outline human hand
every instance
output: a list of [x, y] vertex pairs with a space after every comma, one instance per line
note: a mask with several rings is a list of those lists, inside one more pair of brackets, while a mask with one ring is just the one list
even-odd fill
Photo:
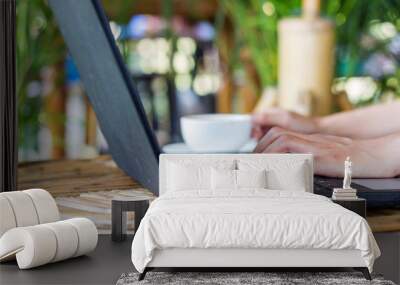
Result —
[[318, 132], [318, 124], [316, 118], [311, 118], [292, 112], [283, 109], [277, 108], [270, 108], [262, 113], [257, 113], [253, 115], [252, 120], [252, 136], [258, 140], [266, 134], [271, 128], [276, 127], [280, 127], [289, 130], [297, 132], [306, 134]]
[[254, 152], [263, 153], [311, 153], [314, 157], [314, 173], [321, 175], [335, 177], [343, 177], [343, 162], [349, 155], [353, 163], [353, 177], [393, 177], [400, 174], [400, 134], [392, 135], [376, 139], [366, 140], [354, 140], [350, 138], [318, 134], [302, 134], [276, 127], [268, 131], [266, 135], [260, 140]]

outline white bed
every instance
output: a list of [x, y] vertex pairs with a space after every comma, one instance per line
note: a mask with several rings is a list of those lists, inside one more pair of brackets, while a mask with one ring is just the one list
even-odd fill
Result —
[[[297, 155], [273, 154], [265, 155], [247, 154], [231, 155], [160, 155], [160, 197], [153, 202], [137, 230], [132, 246], [132, 261], [137, 270], [142, 273], [141, 279], [149, 268], [160, 267], [345, 267], [361, 268], [367, 279], [375, 261], [380, 253], [367, 222], [361, 217], [321, 196], [312, 194], [313, 176], [312, 155]], [[215, 180], [218, 174], [209, 175], [208, 169], [219, 169], [223, 172], [237, 169], [245, 173], [255, 173], [266, 170], [267, 187], [259, 188], [216, 188]], [[191, 177], [190, 168], [198, 169], [196, 175]], [[258, 178], [254, 177], [245, 183], [251, 185]], [[235, 182], [239, 183], [239, 172], [235, 172]]]

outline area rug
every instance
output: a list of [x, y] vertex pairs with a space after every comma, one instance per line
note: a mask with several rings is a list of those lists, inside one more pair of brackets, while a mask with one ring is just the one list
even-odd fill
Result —
[[155, 284], [159, 285], [168, 284], [174, 285], [195, 284], [232, 285], [247, 284], [286, 285], [308, 284], [341, 285], [356, 285], [360, 284], [377, 285], [395, 285], [395, 283], [383, 279], [381, 276], [373, 275], [373, 281], [366, 280], [361, 273], [357, 272], [268, 272], [148, 272], [144, 280], [138, 282], [138, 273], [123, 273], [115, 285]]

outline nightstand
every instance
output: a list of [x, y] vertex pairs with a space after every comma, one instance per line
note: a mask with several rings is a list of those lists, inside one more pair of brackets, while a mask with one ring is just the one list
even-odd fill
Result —
[[126, 212], [131, 211], [135, 211], [135, 233], [137, 229], [149, 206], [149, 202], [150, 198], [136, 199], [132, 199], [129, 198], [125, 199], [112, 199], [112, 240], [120, 242], [126, 239], [126, 222], [127, 224]]
[[341, 200], [331, 199], [334, 203], [338, 204], [347, 209], [356, 213], [360, 215], [361, 217], [366, 218], [366, 200], [362, 198], [354, 198], [356, 199], [348, 200]]

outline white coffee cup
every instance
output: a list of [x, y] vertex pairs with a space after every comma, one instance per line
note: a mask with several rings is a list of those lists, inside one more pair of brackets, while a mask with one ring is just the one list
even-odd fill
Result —
[[185, 142], [190, 149], [196, 152], [201, 152], [205, 153], [210, 152], [236, 152], [245, 144], [249, 141], [251, 132], [251, 115], [229, 114], [202, 114], [200, 115], [195, 115], [185, 116], [181, 118], [181, 130]]

